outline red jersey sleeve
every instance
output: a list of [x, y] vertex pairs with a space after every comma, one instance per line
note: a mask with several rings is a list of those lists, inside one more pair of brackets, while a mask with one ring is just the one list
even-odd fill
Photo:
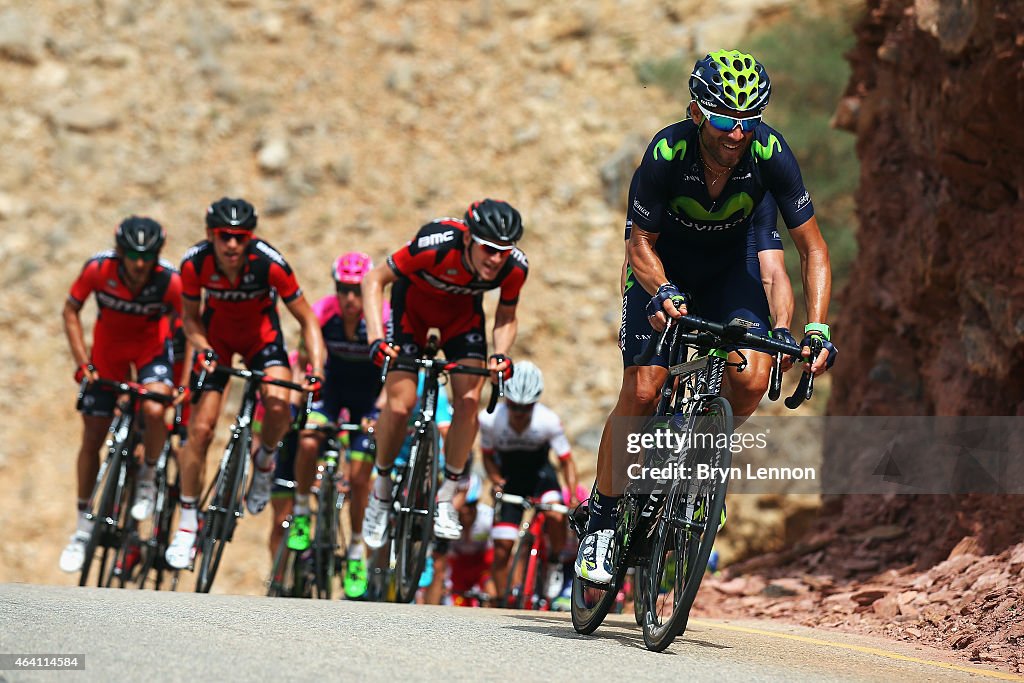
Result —
[[283, 267], [276, 263], [271, 263], [268, 275], [270, 285], [276, 289], [278, 294], [285, 303], [289, 303], [303, 294], [292, 270], [286, 265]]
[[499, 302], [503, 305], [514, 305], [518, 303], [519, 295], [528, 273], [528, 263], [525, 254], [517, 248], [513, 252], [509, 259], [513, 261], [513, 266], [506, 277], [502, 281], [500, 289], [500, 297]]
[[389, 256], [387, 262], [389, 266], [395, 274], [402, 277], [406, 277], [419, 270], [429, 267], [434, 262], [434, 253], [423, 250], [414, 250], [414, 243], [410, 241], [403, 247]]
[[70, 289], [69, 298], [80, 305], [84, 304], [88, 297], [96, 289], [96, 280], [99, 269], [100, 260], [96, 258], [88, 260], [79, 275], [73, 283]]
[[191, 300], [199, 300], [201, 297], [201, 284], [199, 276], [195, 269], [194, 261], [187, 258], [182, 262], [180, 272], [180, 284], [182, 296]]
[[164, 303], [168, 305], [176, 314], [179, 319], [182, 315], [182, 292], [183, 288], [181, 276], [177, 272], [171, 271], [168, 285], [164, 297]]

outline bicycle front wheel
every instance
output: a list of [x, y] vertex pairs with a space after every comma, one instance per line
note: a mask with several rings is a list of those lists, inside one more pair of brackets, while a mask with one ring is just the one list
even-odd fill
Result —
[[[649, 565], [637, 576], [643, 601], [643, 631], [645, 643], [651, 651], [662, 651], [679, 635], [685, 631], [690, 611], [707, 566], [724, 508], [728, 476], [674, 481], [667, 494], [651, 540]], [[692, 445], [685, 454], [686, 471], [695, 472], [699, 464], [714, 468], [714, 472], [727, 474], [731, 465], [730, 438], [734, 426], [731, 405], [723, 397], [716, 397], [697, 406], [690, 415], [688, 430], [693, 437], [687, 441]]]
[[116, 510], [125, 465], [123, 452], [126, 444], [120, 442], [113, 445], [105, 462], [102, 466], [96, 482], [96, 490], [100, 491], [97, 505], [93, 510], [93, 524], [89, 539], [86, 544], [85, 553], [80, 575], [79, 586], [87, 585], [94, 558], [100, 549], [97, 573], [97, 586], [102, 587], [106, 574], [107, 563], [110, 556], [110, 549], [116, 545], [118, 518]]
[[433, 531], [433, 525], [436, 506], [435, 496], [438, 450], [436, 427], [431, 423], [424, 432], [415, 436], [410, 451], [410, 467], [400, 489], [400, 506], [396, 521], [396, 602], [408, 603], [414, 599], [424, 567]]
[[226, 543], [231, 539], [236, 519], [236, 515], [240, 509], [245, 481], [246, 462], [248, 457], [248, 439], [240, 438], [231, 446], [232, 450], [225, 467], [220, 470], [216, 479], [212, 502], [206, 507], [204, 521], [197, 539], [197, 549], [200, 555], [200, 562], [197, 575], [196, 592], [203, 593], [209, 592], [219, 567]]
[[332, 600], [336, 564], [335, 557], [338, 546], [338, 522], [337, 505], [338, 493], [333, 478], [333, 471], [326, 472], [317, 497], [318, 503], [315, 532], [312, 544], [314, 552], [314, 570], [317, 598]]

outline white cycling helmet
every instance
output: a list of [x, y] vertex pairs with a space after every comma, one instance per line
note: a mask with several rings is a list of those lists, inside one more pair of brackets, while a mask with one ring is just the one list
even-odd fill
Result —
[[529, 405], [537, 402], [543, 391], [543, 377], [540, 369], [532, 362], [526, 360], [515, 363], [513, 376], [505, 385], [505, 398], [511, 402], [523, 405]]

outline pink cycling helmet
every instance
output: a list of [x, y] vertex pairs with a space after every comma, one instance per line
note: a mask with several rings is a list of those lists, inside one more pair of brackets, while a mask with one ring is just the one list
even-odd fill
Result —
[[368, 254], [361, 252], [347, 252], [338, 257], [335, 262], [332, 271], [335, 282], [339, 284], [360, 284], [365, 276], [373, 267], [372, 260]]

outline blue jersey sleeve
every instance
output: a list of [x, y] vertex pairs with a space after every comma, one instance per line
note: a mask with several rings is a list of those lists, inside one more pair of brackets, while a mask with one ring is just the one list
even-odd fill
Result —
[[781, 238], [777, 228], [778, 206], [773, 196], [769, 193], [765, 195], [761, 203], [755, 208], [752, 219], [751, 227], [748, 234], [748, 257], [753, 253], [769, 250], [782, 250], [783, 246]]
[[804, 185], [798, 162], [782, 135], [767, 125], [760, 125], [756, 130], [751, 149], [752, 154], [761, 172], [766, 189], [775, 197], [785, 223], [789, 229], [798, 227], [814, 216], [814, 211], [808, 190]]
[[686, 138], [676, 139], [679, 128], [671, 126], [657, 133], [649, 145], [631, 183], [631, 197], [628, 210], [633, 225], [647, 232], [654, 233], [660, 232], [668, 195], [667, 188], [667, 178], [674, 159], [685, 155], [687, 143]]

